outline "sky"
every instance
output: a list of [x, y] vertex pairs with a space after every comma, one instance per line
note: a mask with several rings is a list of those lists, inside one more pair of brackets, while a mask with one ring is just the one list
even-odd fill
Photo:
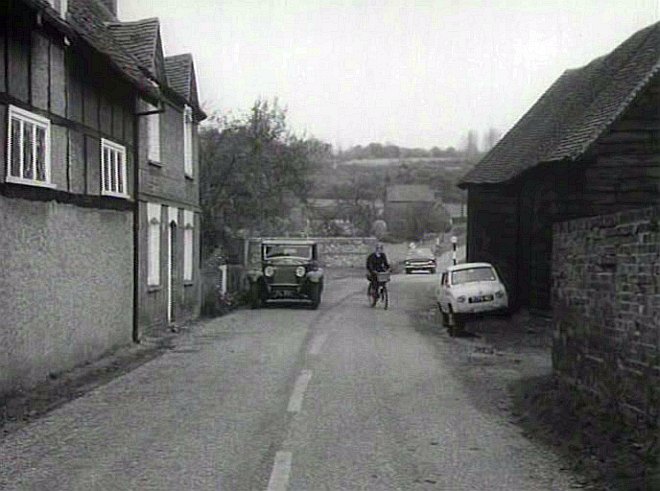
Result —
[[165, 56], [186, 52], [193, 53], [200, 98], [207, 113], [239, 114], [248, 110], [257, 98], [276, 99], [287, 109], [287, 121], [296, 134], [316, 137], [341, 148], [377, 142], [409, 147], [461, 147], [470, 128], [484, 134], [491, 126], [505, 133], [565, 70], [582, 66], [597, 57], [607, 54], [635, 32], [660, 20], [660, 0], [186, 0], [118, 0], [120, 21], [159, 16]]

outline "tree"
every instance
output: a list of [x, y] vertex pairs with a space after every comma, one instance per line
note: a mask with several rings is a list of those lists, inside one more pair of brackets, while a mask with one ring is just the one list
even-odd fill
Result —
[[482, 151], [486, 152], [490, 151], [497, 143], [501, 137], [500, 131], [495, 128], [491, 127], [485, 135], [484, 134], [483, 140]]
[[252, 234], [277, 235], [294, 231], [289, 215], [291, 208], [298, 202], [305, 201], [309, 190], [311, 173], [315, 162], [330, 155], [330, 146], [315, 139], [307, 139], [296, 136], [287, 128], [285, 111], [274, 101], [257, 100], [248, 113], [235, 117], [214, 117], [211, 124], [200, 132], [200, 197], [204, 224], [202, 239], [205, 250], [215, 247], [240, 231]]

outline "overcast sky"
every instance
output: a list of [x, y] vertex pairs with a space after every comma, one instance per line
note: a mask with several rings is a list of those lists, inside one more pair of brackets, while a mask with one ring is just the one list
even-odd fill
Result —
[[492, 126], [506, 132], [565, 69], [579, 67], [613, 49], [636, 31], [659, 20], [660, 0], [198, 0], [118, 0], [120, 20], [160, 17], [165, 55], [191, 51], [195, 60], [200, 97], [206, 111], [245, 112], [256, 98], [278, 98], [287, 109], [290, 127], [342, 147], [373, 142], [390, 143], [408, 147], [459, 146], [467, 130], [474, 129], [482, 133]]

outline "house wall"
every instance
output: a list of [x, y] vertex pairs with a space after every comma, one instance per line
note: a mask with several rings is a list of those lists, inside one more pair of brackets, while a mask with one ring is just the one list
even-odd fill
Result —
[[0, 310], [2, 314], [0, 327], [0, 394], [46, 379], [49, 373], [55, 373], [92, 360], [109, 350], [131, 341], [133, 294], [133, 278], [132, 215], [123, 211], [86, 208], [52, 201], [38, 202], [0, 196], [0, 219], [4, 229], [0, 237], [1, 262], [0, 289]]
[[555, 225], [553, 246], [552, 297], [555, 337], [553, 351], [553, 368], [561, 378], [581, 388], [627, 415], [657, 422], [660, 406], [660, 207], [650, 208], [564, 222]]
[[[2, 7], [7, 19], [0, 24], [0, 220], [3, 228], [0, 238], [0, 312], [0, 394], [40, 381], [49, 373], [71, 368], [131, 340], [133, 299], [133, 181], [133, 107], [135, 95], [130, 86], [114, 72], [106, 71], [107, 64], [76, 43], [66, 48], [63, 36], [45, 26], [38, 25], [33, 14], [18, 1]], [[7, 170], [8, 108], [10, 104], [48, 118], [51, 124], [51, 188], [6, 182]], [[126, 146], [128, 199], [102, 196], [100, 179], [101, 137]]]
[[[168, 208], [175, 208], [178, 219], [173, 294], [174, 323], [186, 322], [199, 317], [201, 304], [200, 245], [199, 183], [198, 179], [199, 165], [198, 138], [196, 127], [193, 133], [193, 178], [186, 176], [184, 171], [183, 124], [183, 107], [173, 101], [165, 101], [163, 105], [164, 112], [160, 114], [160, 148], [161, 160], [158, 164], [148, 160], [148, 118], [141, 118], [139, 130], [140, 141], [145, 143], [139, 147], [140, 164], [139, 169], [140, 226], [139, 239], [139, 323], [141, 332], [148, 332], [167, 325], [168, 287], [167, 265], [170, 252], [168, 248]], [[161, 205], [160, 285], [148, 285], [148, 232], [147, 203]], [[193, 267], [193, 281], [183, 282], [184, 247], [184, 227], [183, 210], [195, 212]], [[146, 104], [141, 110], [148, 110]]]

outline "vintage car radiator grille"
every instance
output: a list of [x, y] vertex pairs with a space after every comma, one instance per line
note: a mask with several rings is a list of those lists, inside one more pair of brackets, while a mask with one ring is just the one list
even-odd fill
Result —
[[273, 279], [273, 283], [280, 284], [293, 284], [297, 283], [297, 278], [295, 274], [295, 268], [289, 267], [277, 267], [274, 274]]

